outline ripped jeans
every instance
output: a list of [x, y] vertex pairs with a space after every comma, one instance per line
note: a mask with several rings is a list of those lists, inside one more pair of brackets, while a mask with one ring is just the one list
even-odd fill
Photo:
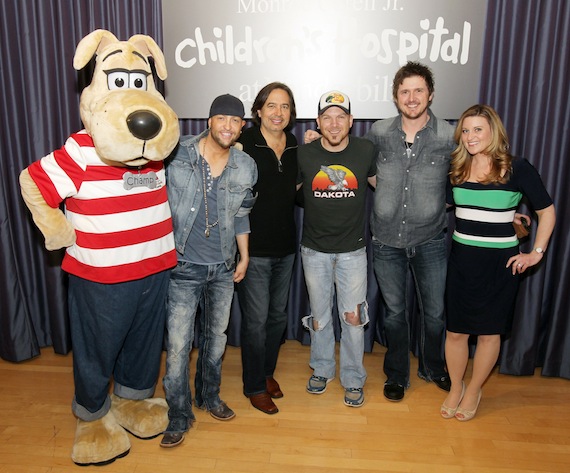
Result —
[[[352, 252], [342, 253], [323, 253], [301, 246], [301, 255], [311, 310], [311, 315], [302, 318], [303, 326], [309, 330], [311, 338], [311, 348], [310, 365], [314, 371], [314, 375], [329, 378], [335, 377], [336, 370], [335, 359], [335, 337], [332, 316], [335, 291], [341, 328], [340, 347], [340, 382], [344, 388], [362, 388], [367, 376], [363, 365], [364, 347], [364, 326], [369, 322], [368, 307], [366, 300], [367, 286], [367, 262], [366, 247]], [[346, 319], [346, 314], [357, 312], [360, 319], [358, 324], [351, 324]]]

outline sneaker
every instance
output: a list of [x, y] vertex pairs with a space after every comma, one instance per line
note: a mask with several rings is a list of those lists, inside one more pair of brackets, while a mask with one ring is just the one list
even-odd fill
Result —
[[344, 404], [347, 406], [352, 407], [361, 407], [364, 402], [364, 395], [363, 388], [345, 388]]
[[308, 393], [315, 394], [321, 394], [325, 392], [327, 385], [335, 378], [327, 378], [319, 376], [312, 375], [308, 382], [306, 389]]
[[196, 406], [200, 409], [209, 411], [210, 415], [217, 420], [226, 421], [233, 419], [236, 416], [233, 410], [229, 408], [225, 402], [221, 401], [219, 405], [213, 408], [208, 409], [205, 404], [200, 406], [198, 405]]

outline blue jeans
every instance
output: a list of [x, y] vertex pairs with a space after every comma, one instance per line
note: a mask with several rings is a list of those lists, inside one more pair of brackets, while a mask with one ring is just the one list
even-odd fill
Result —
[[373, 239], [373, 252], [374, 270], [387, 311], [384, 325], [387, 347], [384, 363], [384, 369], [388, 383], [394, 383], [409, 387], [410, 353], [410, 327], [406, 303], [407, 276], [409, 267], [414, 278], [420, 315], [419, 363], [418, 374], [421, 378], [428, 380], [443, 376], [446, 372], [442, 351], [444, 331], [444, 299], [447, 264], [445, 235], [442, 233], [433, 239], [418, 246], [400, 249], [380, 244]]
[[73, 347], [73, 359], [75, 394], [71, 408], [77, 417], [86, 421], [96, 420], [104, 416], [110, 408], [109, 388], [111, 377], [114, 382], [114, 393], [123, 398], [139, 400], [153, 396], [160, 368], [166, 310], [166, 298], [170, 271], [164, 271], [141, 279], [122, 283], [104, 284], [93, 282], [70, 274], [68, 293], [70, 324]]
[[[332, 254], [319, 252], [301, 245], [301, 255], [311, 310], [311, 315], [302, 318], [303, 326], [310, 331], [311, 341], [310, 365], [314, 371], [314, 375], [330, 379], [335, 377], [335, 337], [332, 316], [335, 286], [336, 290], [338, 311], [341, 324], [340, 353], [340, 377], [341, 385], [346, 388], [363, 388], [367, 375], [363, 365], [364, 347], [364, 327], [369, 321], [368, 308], [366, 300], [367, 288], [367, 262], [366, 249], [362, 248], [352, 252]], [[357, 311], [360, 316], [360, 324], [352, 325], [346, 321], [346, 313]]]
[[291, 254], [283, 257], [251, 257], [245, 278], [238, 284], [238, 294], [242, 316], [241, 325], [241, 347], [243, 374], [244, 394], [248, 396], [266, 392], [266, 378], [273, 376], [276, 366], [279, 351], [287, 323], [287, 315], [286, 310], [295, 255]]
[[195, 419], [192, 409], [192, 401], [189, 380], [190, 376], [189, 363], [189, 356], [194, 338], [195, 319], [199, 303], [201, 309], [198, 322], [200, 327], [199, 348], [195, 380], [195, 397], [196, 405], [209, 410], [218, 406], [221, 402], [219, 396], [221, 377], [222, 356], [225, 350], [227, 337], [225, 333], [228, 325], [234, 289], [233, 270], [228, 270], [225, 264], [199, 265], [183, 262], [179, 262], [176, 268], [172, 270], [168, 294], [167, 343], [166, 373], [163, 380], [167, 400], [169, 407], [169, 424], [166, 432], [180, 432], [187, 431]]

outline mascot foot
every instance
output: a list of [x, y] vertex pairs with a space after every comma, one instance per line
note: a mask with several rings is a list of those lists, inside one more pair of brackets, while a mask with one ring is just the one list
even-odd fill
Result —
[[72, 451], [71, 457], [74, 463], [82, 466], [93, 465], [105, 465], [111, 463], [118, 458], [124, 457], [129, 453], [130, 447], [130, 441], [126, 432], [118, 423], [110, 410], [105, 416], [100, 419], [88, 422], [78, 419], [77, 423], [75, 439]]
[[113, 394], [111, 395], [112, 405], [111, 410], [120, 425], [126, 430], [135, 436], [142, 439], [151, 439], [161, 434], [167, 429], [168, 423], [168, 406], [165, 400], [161, 398], [152, 398], [141, 400], [131, 400], [122, 398]]

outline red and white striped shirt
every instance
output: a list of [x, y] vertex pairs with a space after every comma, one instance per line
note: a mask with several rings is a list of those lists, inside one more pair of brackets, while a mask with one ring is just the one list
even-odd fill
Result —
[[76, 230], [77, 242], [67, 249], [61, 268], [71, 274], [99, 283], [117, 283], [139, 279], [173, 267], [176, 263], [171, 214], [167, 199], [163, 162], [150, 162], [139, 170], [104, 164], [98, 156], [91, 137], [84, 130], [69, 137], [64, 146], [29, 166], [29, 172], [48, 204], [55, 209], [64, 201], [66, 217]]

